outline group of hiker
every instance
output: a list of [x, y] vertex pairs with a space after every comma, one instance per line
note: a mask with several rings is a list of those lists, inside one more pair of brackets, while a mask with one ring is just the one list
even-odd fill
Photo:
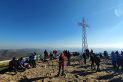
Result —
[[[44, 50], [44, 55], [43, 62], [45, 62], [51, 60], [58, 59], [58, 75], [57, 73], [58, 77], [60, 75], [64, 75], [64, 72], [65, 60], [67, 60], [67, 66], [71, 65], [71, 56], [78, 56], [81, 55], [77, 53], [75, 54], [76, 53], [73, 54], [68, 51], [69, 50], [64, 50], [63, 52], [58, 55], [58, 54], [57, 50], [54, 50], [49, 53], [48, 52], [47, 50]], [[94, 53], [93, 50], [86, 49], [82, 55], [79, 57], [81, 57], [83, 58], [79, 61], [82, 61], [84, 66], [86, 67], [87, 61], [88, 59], [89, 61], [91, 70], [94, 70], [99, 71], [100, 69], [100, 63], [102, 59], [107, 59], [109, 60], [109, 56], [107, 51], [104, 51], [103, 56], [101, 53], [99, 54]], [[14, 56], [13, 58], [9, 63], [9, 69], [12, 70], [16, 71], [21, 70], [25, 70], [27, 68], [32, 67], [36, 67], [35, 57], [36, 53], [34, 52], [33, 54], [32, 52], [28, 58], [24, 60], [24, 58], [22, 57], [18, 59], [17, 60]], [[112, 51], [111, 56], [110, 55], [112, 62], [113, 68], [118, 70], [120, 66], [123, 68], [123, 52], [122, 50], [120, 55], [118, 51], [115, 51], [117, 52]], [[104, 61], [106, 60], [102, 60]]]
[[98, 71], [100, 70], [100, 56], [93, 52], [93, 50], [89, 51], [87, 48], [82, 55], [83, 61], [86, 66], [86, 63], [87, 59], [90, 59], [90, 64], [92, 65], [90, 65], [92, 70], [95, 70], [95, 68], [97, 72]]
[[[48, 59], [53, 60], [53, 59], [58, 59], [58, 67], [59, 67], [59, 70], [58, 70], [58, 77], [60, 74], [61, 76], [64, 75], [64, 65], [65, 65], [65, 59], [67, 59], [68, 61], [67, 65], [70, 65], [70, 58], [71, 58], [71, 55], [70, 52], [68, 50], [65, 50], [59, 56], [57, 55], [57, 51], [56, 50], [51, 51], [48, 55], [48, 51], [46, 50], [44, 51], [44, 62], [48, 61]], [[58, 57], [57, 57], [58, 56]]]
[[116, 70], [118, 70], [121, 65], [122, 68], [123, 70], [123, 52], [122, 50], [120, 54], [117, 50], [116, 52], [112, 51], [111, 55], [113, 68]]
[[[83, 61], [86, 66], [86, 62], [89, 57], [91, 64], [91, 69], [94, 70], [96, 65], [97, 69], [95, 70], [99, 71], [100, 69], [100, 64], [101, 60], [106, 63], [108, 63], [112, 64], [112, 65], [115, 71], [116, 70], [117, 70], [121, 67], [123, 70], [123, 52], [122, 50], [120, 54], [118, 51], [112, 51], [110, 55], [109, 55], [107, 51], [105, 51], [104, 50], [103, 55], [101, 53], [97, 54], [92, 51], [94, 50], [88, 51], [90, 50], [86, 49], [82, 56], [83, 56]], [[113, 63], [108, 62], [110, 59], [112, 62]]]
[[23, 71], [27, 68], [31, 67], [35, 68], [33, 67], [36, 67], [36, 63], [34, 58], [36, 54], [35, 51], [34, 53], [30, 53], [30, 54], [29, 58], [24, 59], [23, 57], [22, 57], [18, 59], [14, 57], [13, 58], [9, 63], [9, 70], [12, 71], [16, 72], [20, 70]]
[[46, 49], [44, 52], [44, 60], [43, 58], [44, 62], [50, 59], [50, 60], [57, 59], [57, 54], [58, 56], [57, 51], [58, 50], [54, 50], [50, 52], [50, 55]]

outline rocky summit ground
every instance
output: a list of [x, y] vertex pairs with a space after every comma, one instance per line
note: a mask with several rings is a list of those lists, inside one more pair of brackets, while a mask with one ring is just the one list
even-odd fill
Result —
[[86, 63], [88, 64], [85, 66], [80, 65], [79, 63], [74, 61], [74, 62], [71, 63], [71, 66], [65, 66], [65, 75], [63, 76], [56, 76], [58, 71], [58, 64], [56, 60], [55, 61], [54, 59], [53, 64], [51, 60], [48, 66], [48, 63], [44, 63], [39, 61], [38, 63], [37, 61], [37, 67], [35, 68], [26, 69], [24, 72], [17, 72], [17, 74], [15, 74], [12, 72], [7, 72], [3, 74], [0, 74], [0, 82], [123, 82], [123, 74], [122, 70], [120, 70], [116, 72], [112, 70], [111, 62], [101, 62], [101, 70], [98, 72], [94, 71], [96, 70], [91, 70], [90, 67], [90, 63]]

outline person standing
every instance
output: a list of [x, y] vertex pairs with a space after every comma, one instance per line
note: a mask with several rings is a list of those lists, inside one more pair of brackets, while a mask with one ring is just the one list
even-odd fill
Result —
[[82, 55], [84, 60], [84, 64], [86, 65], [86, 53], [82, 53], [84, 54]]
[[91, 69], [94, 70], [95, 69], [94, 62], [95, 64], [94, 59], [94, 55], [95, 55], [91, 49], [90, 57], [91, 65]]
[[71, 55], [69, 51], [68, 50], [66, 55], [68, 60], [67, 66], [68, 65], [70, 65], [70, 61]]
[[57, 50], [53, 50], [53, 54], [55, 59], [57, 58]]
[[31, 55], [29, 57], [30, 66], [34, 67], [32, 68], [36, 67], [35, 56], [32, 52]]
[[121, 61], [122, 56], [120, 55], [118, 51], [115, 52], [115, 53], [117, 57], [117, 61], [116, 62], [117, 66], [117, 70], [119, 70], [119, 66], [120, 67], [122, 63], [122, 59]]
[[64, 61], [65, 57], [64, 53], [61, 53], [59, 57], [59, 70], [57, 75], [59, 76], [59, 75], [63, 76], [64, 74]]
[[113, 68], [116, 69], [117, 67], [117, 58], [118, 58], [116, 54], [112, 51], [111, 56]]
[[100, 69], [100, 62], [101, 62], [99, 57], [95, 54], [94, 56], [94, 60], [97, 68], [96, 71], [99, 71]]
[[54, 59], [52, 51], [51, 51], [49, 55], [51, 61], [52, 60]]
[[44, 62], [46, 62], [48, 58], [48, 53], [46, 49], [44, 52]]

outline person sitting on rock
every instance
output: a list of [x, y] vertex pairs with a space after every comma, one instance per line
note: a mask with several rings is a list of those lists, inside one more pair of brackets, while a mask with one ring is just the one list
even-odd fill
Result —
[[65, 57], [64, 53], [61, 53], [59, 57], [59, 66], [58, 77], [59, 75], [63, 76], [64, 74], [64, 61]]
[[25, 67], [29, 69], [30, 67], [30, 65], [29, 58], [26, 58], [25, 61]]
[[13, 57], [13, 58], [9, 63], [9, 70], [12, 71], [16, 72], [17, 70], [17, 61], [15, 57]]
[[19, 60], [18, 58], [18, 68], [19, 70], [23, 70], [24, 72], [25, 68], [25, 63], [23, 59], [23, 58], [22, 56]]

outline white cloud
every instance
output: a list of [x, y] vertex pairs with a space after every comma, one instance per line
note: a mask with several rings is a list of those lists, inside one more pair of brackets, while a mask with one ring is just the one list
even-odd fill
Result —
[[115, 9], [114, 10], [114, 14], [118, 17], [119, 17], [123, 16], [123, 6], [120, 6]]

